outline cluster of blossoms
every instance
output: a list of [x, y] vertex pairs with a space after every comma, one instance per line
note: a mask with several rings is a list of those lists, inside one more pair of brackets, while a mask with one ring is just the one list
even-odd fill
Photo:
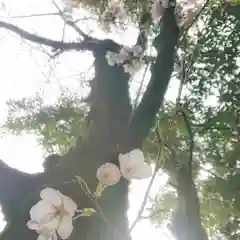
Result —
[[[89, 216], [95, 211], [92, 209], [86, 209], [78, 210], [77, 205], [70, 197], [66, 196], [59, 191], [52, 188], [45, 188], [41, 190], [40, 195], [41, 200], [36, 203], [30, 210], [30, 219], [27, 223], [28, 228], [36, 231], [39, 235], [37, 240], [57, 240], [59, 236], [62, 240], [69, 238], [73, 230], [73, 220], [81, 216]], [[144, 157], [143, 152], [139, 149], [135, 149], [125, 154], [119, 154], [119, 159], [120, 169], [115, 165], [111, 163], [106, 163], [98, 168], [96, 176], [97, 175], [99, 182], [98, 186], [102, 186], [101, 191], [103, 191], [105, 187], [116, 184], [120, 179], [122, 175], [126, 180], [139, 179], [143, 179], [151, 176], [152, 172], [150, 165], [149, 165], [144, 162]], [[81, 215], [74, 216], [77, 211]]]
[[121, 175], [126, 179], [130, 181], [130, 180], [135, 179], [142, 179], [150, 177], [152, 174], [152, 170], [150, 165], [144, 162], [144, 157], [143, 152], [139, 149], [135, 149], [125, 154], [119, 154], [118, 161], [119, 159], [120, 170], [115, 164], [111, 163], [105, 163], [104, 165], [100, 166], [98, 170], [97, 171], [97, 177], [99, 181], [99, 183], [103, 185], [104, 186], [108, 186], [116, 184], [120, 179]]
[[[180, 0], [182, 1], [177, 2], [176, 9], [176, 13], [177, 21], [180, 27], [189, 25], [194, 19], [201, 5], [201, 3], [196, 0]], [[155, 0], [152, 5], [151, 8], [151, 14], [154, 21], [158, 21], [162, 18], [165, 9], [171, 6], [169, 0]]]
[[116, 66], [121, 66], [123, 67], [125, 72], [130, 74], [131, 75], [138, 71], [144, 63], [144, 58], [143, 60], [144, 54], [143, 56], [144, 51], [140, 45], [137, 45], [133, 47], [123, 47], [120, 51], [119, 53], [108, 51], [106, 55], [106, 59], [109, 65], [111, 66], [118, 65]]

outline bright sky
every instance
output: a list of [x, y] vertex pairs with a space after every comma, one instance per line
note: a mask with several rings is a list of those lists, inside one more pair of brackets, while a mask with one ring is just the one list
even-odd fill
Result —
[[[65, 54], [56, 61], [48, 61], [48, 58], [34, 48], [22, 43], [18, 37], [10, 33], [7, 34], [5, 30], [0, 30], [0, 47], [1, 51], [0, 58], [0, 76], [2, 80], [0, 91], [0, 123], [3, 123], [7, 112], [5, 102], [10, 98], [19, 98], [33, 96], [35, 92], [40, 90], [44, 98], [47, 103], [53, 103], [59, 94], [59, 86], [66, 86], [71, 88], [76, 91], [80, 91], [79, 81], [78, 77], [80, 72], [85, 72], [91, 64], [92, 59], [89, 54], [69, 53]], [[22, 135], [17, 137], [7, 134], [3, 134], [0, 140], [0, 157], [10, 165], [19, 169], [30, 173], [42, 171], [42, 152], [37, 143], [35, 136], [31, 135]], [[18, 24], [25, 29], [56, 40], [61, 39], [61, 35], [62, 23], [55, 17], [37, 17], [29, 19], [15, 19], [13, 23]], [[30, 14], [54, 12], [56, 11], [49, 0], [41, 0], [37, 1], [27, 0], [7, 0], [5, 3], [5, 13], [0, 12], [0, 16], [6, 16], [6, 12], [11, 16], [29, 15]], [[158, 239], [166, 240], [172, 238], [163, 233], [163, 229], [156, 229], [151, 225], [149, 220], [142, 220], [136, 227], [133, 232], [133, 240]], [[134, 181], [131, 187], [129, 217], [131, 222], [135, 217], [143, 198], [143, 188], [147, 188], [148, 180], [143, 181]], [[121, 35], [121, 42], [127, 44], [134, 44], [136, 33], [133, 28]], [[166, 181], [166, 177], [159, 177], [159, 179], [153, 187], [153, 192], [156, 192]], [[68, 40], [74, 37], [73, 32], [67, 31]], [[171, 95], [176, 95], [177, 90], [176, 87], [171, 90]], [[114, 39], [119, 38], [119, 35], [114, 34]], [[11, 19], [3, 19], [7, 22]], [[49, 85], [49, 77], [52, 81]], [[2, 222], [0, 227], [4, 226]], [[54, 66], [55, 70], [51, 71]]]

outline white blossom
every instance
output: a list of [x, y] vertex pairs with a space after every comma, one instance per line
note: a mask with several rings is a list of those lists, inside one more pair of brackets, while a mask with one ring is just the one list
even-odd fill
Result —
[[121, 49], [119, 53], [115, 53], [110, 51], [107, 52], [105, 57], [109, 65], [112, 66], [116, 65], [120, 66], [122, 65], [124, 72], [128, 73], [131, 75], [138, 71], [144, 63], [143, 57], [143, 53], [144, 51], [140, 45], [137, 45], [133, 47], [128, 47], [126, 46], [122, 48]]
[[130, 62], [132, 63], [130, 65], [129, 63], [123, 64], [124, 72], [129, 73], [131, 75], [132, 75], [139, 70], [144, 63], [144, 60], [140, 58], [141, 59], [134, 59]]
[[121, 174], [119, 169], [115, 164], [111, 163], [105, 163], [98, 168], [97, 173], [97, 177], [99, 181], [99, 183], [105, 186], [113, 185], [117, 183], [120, 179], [121, 178]]
[[59, 191], [52, 188], [46, 188], [41, 190], [40, 194], [41, 200], [33, 206], [30, 210], [30, 216], [31, 220], [27, 224], [28, 228], [36, 231], [39, 235], [39, 238], [45, 237], [47, 239], [56, 239], [56, 231], [62, 239], [67, 239], [71, 234], [73, 230], [72, 218], [77, 210], [77, 206], [75, 202], [70, 198], [60, 193]]
[[120, 170], [124, 178], [128, 179], [126, 180], [137, 179], [142, 179], [150, 177], [152, 174], [152, 170], [150, 165], [144, 162], [144, 157], [143, 152], [139, 149], [135, 149], [125, 154], [119, 154], [119, 156]]
[[41, 226], [38, 222], [31, 220], [29, 221], [28, 221], [27, 225], [29, 229], [34, 230], [39, 234], [39, 238], [38, 236], [37, 240], [55, 240], [59, 239], [57, 237], [56, 230], [54, 229], [49, 229], [49, 228], [45, 226]]

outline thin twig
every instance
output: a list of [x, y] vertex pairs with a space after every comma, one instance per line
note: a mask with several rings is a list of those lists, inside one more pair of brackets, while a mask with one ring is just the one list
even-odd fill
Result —
[[147, 63], [147, 65], [145, 67], [143, 75], [141, 80], [140, 85], [138, 89], [137, 95], [135, 99], [135, 103], [133, 104], [133, 108], [134, 110], [137, 106], [138, 102], [141, 92], [141, 91], [143, 87], [143, 83], [145, 79], [146, 74], [149, 66], [149, 63]]
[[145, 193], [143, 201], [138, 212], [137, 216], [131, 225], [129, 231], [131, 232], [139, 221], [141, 219], [142, 215], [143, 212], [149, 196], [150, 191], [154, 181], [159, 168], [158, 167], [158, 163], [160, 162], [162, 151], [162, 147], [160, 147], [160, 149], [158, 153], [157, 162], [152, 176], [148, 185], [148, 187]]
[[66, 24], [67, 24], [73, 28], [76, 32], [86, 40], [86, 39], [90, 39], [90, 37], [81, 30], [76, 24], [76, 23], [65, 18], [67, 17], [64, 16], [64, 12], [62, 11], [61, 10], [55, 2], [54, 0], [53, 2], [54, 6], [58, 9], [59, 13], [59, 14], [65, 23]]
[[186, 36], [188, 32], [188, 31], [198, 19], [202, 13], [211, 1], [210, 0], [206, 0], [206, 1], [203, 6], [197, 14], [194, 19], [191, 23], [185, 30], [181, 40], [182, 42], [183, 38], [184, 40]]
[[207, 169], [202, 166], [200, 166], [201, 170], [202, 170], [208, 173], [214, 177], [220, 180], [226, 181], [227, 180], [223, 178], [216, 173], [212, 172], [211, 170]]
[[[176, 109], [176, 111], [173, 117], [170, 122], [161, 142], [161, 144], [158, 153], [157, 160], [153, 174], [149, 183], [143, 199], [143, 201], [138, 212], [136, 219], [135, 219], [130, 227], [130, 232], [133, 230], [136, 225], [141, 219], [141, 217], [148, 199], [149, 195], [151, 189], [156, 176], [159, 169], [160, 165], [164, 164], [164, 162], [161, 162], [162, 158], [163, 149], [167, 140], [167, 137], [170, 130], [174, 122], [178, 111]], [[183, 88], [183, 82], [181, 82], [179, 88], [176, 104], [179, 105], [180, 100]], [[157, 134], [159, 134], [158, 132]]]
[[[96, 207], [97, 211], [100, 215], [103, 220], [108, 228], [113, 230], [116, 235], [119, 236], [121, 235], [121, 233], [116, 227], [111, 224], [107, 217], [104, 213], [101, 207], [98, 202], [98, 200], [94, 195], [89, 188], [87, 184], [80, 176], [76, 176], [77, 182], [80, 184], [82, 189], [86, 195], [89, 199], [89, 200], [93, 202]], [[124, 240], [123, 238], [122, 240]]]
[[45, 13], [35, 14], [27, 15], [11, 16], [0, 16], [1, 19], [17, 19], [21, 18], [19, 19], [28, 18], [36, 17], [49, 16], [58, 16], [59, 14], [59, 12], [56, 12], [52, 13]]

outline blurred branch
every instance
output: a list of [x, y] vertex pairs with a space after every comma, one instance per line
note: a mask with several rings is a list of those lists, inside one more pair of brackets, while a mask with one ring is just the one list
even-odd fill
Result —
[[180, 111], [183, 117], [185, 124], [186, 128], [188, 132], [190, 142], [189, 149], [189, 158], [188, 165], [190, 172], [191, 170], [193, 159], [194, 142], [194, 133], [192, 129], [191, 123], [185, 111], [183, 110], [185, 109], [181, 109]]
[[99, 42], [99, 40], [95, 39], [89, 39], [85, 41], [85, 40], [81, 42], [65, 42], [52, 40], [47, 38], [36, 35], [28, 32], [24, 30], [17, 26], [13, 25], [13, 24], [2, 21], [0, 21], [0, 28], [4, 28], [13, 32], [17, 34], [22, 37], [22, 38], [38, 44], [42, 44], [46, 46], [51, 47], [55, 49], [58, 49], [66, 51], [73, 50], [94, 50]]
[[145, 12], [145, 14], [144, 12], [140, 18], [139, 25], [139, 29], [140, 29], [136, 44], [141, 46], [143, 50], [144, 49], [145, 50], [147, 46], [147, 41], [148, 41], [146, 32], [145, 27], [146, 29], [146, 24], [147, 24], [151, 23], [152, 19], [151, 18], [151, 14], [149, 12]]
[[146, 73], [147, 75], [147, 71], [149, 68], [149, 63], [147, 63], [145, 67], [144, 72], [142, 76], [142, 78], [140, 82], [140, 85], [137, 92], [135, 100], [133, 105], [133, 109], [135, 109], [137, 107], [138, 103], [141, 93], [141, 92], [143, 88], [143, 84], [145, 79]]

